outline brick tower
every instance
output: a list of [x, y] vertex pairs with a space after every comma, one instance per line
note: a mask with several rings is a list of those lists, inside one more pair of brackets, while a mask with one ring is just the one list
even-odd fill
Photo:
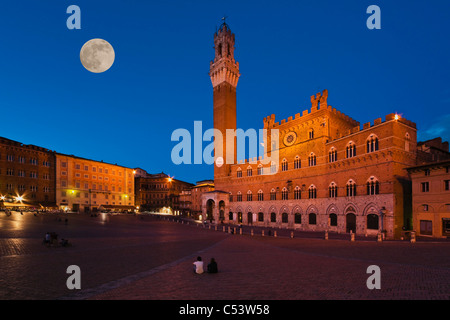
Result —
[[[213, 120], [214, 128], [222, 132], [223, 141], [216, 139], [214, 143], [215, 153], [214, 180], [218, 182], [229, 174], [231, 164], [236, 162], [236, 149], [235, 138], [226, 140], [226, 129], [236, 130], [236, 87], [240, 76], [239, 69], [239, 63], [234, 60], [234, 51], [235, 37], [227, 24], [223, 22], [219, 29], [214, 35], [214, 40], [215, 58], [210, 64], [210, 76], [213, 87], [214, 122]], [[233, 155], [229, 151], [233, 149]]]

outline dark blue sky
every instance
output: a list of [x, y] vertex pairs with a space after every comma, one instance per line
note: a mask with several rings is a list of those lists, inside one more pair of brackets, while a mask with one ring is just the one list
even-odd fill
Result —
[[[239, 61], [242, 75], [238, 86], [237, 101], [238, 128], [262, 128], [264, 117], [274, 113], [278, 121], [310, 108], [310, 96], [324, 89], [329, 91], [328, 103], [363, 124], [395, 111], [418, 124], [420, 140], [441, 136], [450, 141], [450, 0], [415, 1], [313, 0], [305, 1], [217, 1], [213, 0], [181, 1], [97, 1], [27, 0], [2, 2], [0, 6], [0, 101], [1, 119], [0, 136], [70, 154], [132, 167], [140, 167], [154, 173], [163, 171], [179, 179], [192, 182], [213, 177], [213, 167], [205, 165], [173, 165], [170, 152], [176, 143], [171, 141], [171, 133], [178, 128], [192, 130], [194, 120], [203, 121], [204, 130], [212, 127], [212, 87], [208, 74], [210, 60], [214, 58], [213, 35], [224, 14], [229, 17], [227, 21], [236, 36], [235, 58]], [[80, 63], [79, 54], [82, 44], [93, 38], [104, 38], [114, 47], [116, 59], [111, 69], [101, 74], [89, 73]], [[67, 7], [73, 3], [81, 8], [81, 30], [67, 30]], [[373, 3], [381, 8], [381, 30], [368, 30], [366, 8]]]

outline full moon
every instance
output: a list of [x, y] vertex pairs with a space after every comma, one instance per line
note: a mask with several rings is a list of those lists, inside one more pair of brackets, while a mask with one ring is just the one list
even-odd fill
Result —
[[107, 71], [111, 67], [114, 62], [115, 58], [115, 53], [113, 47], [106, 41], [102, 39], [92, 39], [85, 43], [81, 49], [80, 54], [80, 59], [83, 66], [89, 71], [95, 73], [101, 73]]

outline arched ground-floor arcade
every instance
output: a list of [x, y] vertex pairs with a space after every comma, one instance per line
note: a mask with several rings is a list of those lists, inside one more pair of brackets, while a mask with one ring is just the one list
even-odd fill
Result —
[[330, 199], [312, 199], [290, 200], [256, 201], [228, 202], [227, 193], [215, 192], [205, 195], [203, 200], [205, 204], [204, 211], [217, 222], [223, 221], [227, 223], [291, 229], [306, 231], [325, 231], [341, 233], [348, 233], [352, 232], [359, 235], [375, 236], [379, 233], [384, 233], [387, 238], [394, 238], [394, 195], [385, 195], [350, 197], [346, 197]]

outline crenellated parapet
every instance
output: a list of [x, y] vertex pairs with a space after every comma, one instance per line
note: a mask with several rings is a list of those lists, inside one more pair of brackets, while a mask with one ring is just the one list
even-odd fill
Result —
[[210, 67], [210, 76], [213, 87], [215, 87], [224, 82], [230, 83], [233, 87], [237, 87], [238, 81], [240, 76], [239, 69], [239, 63], [234, 61], [234, 59], [224, 58], [216, 62], [211, 62]]
[[311, 109], [304, 110], [301, 114], [299, 113], [295, 114], [295, 116], [292, 116], [287, 119], [288, 120], [284, 119], [279, 122], [275, 122], [275, 115], [273, 114], [264, 118], [264, 128], [274, 128], [282, 125], [287, 127], [291, 125], [296, 125], [304, 120], [306, 121], [311, 118], [314, 118], [315, 114], [323, 110], [327, 110], [335, 117], [353, 126], [359, 126], [359, 122], [353, 119], [349, 116], [343, 113], [329, 105], [327, 101], [328, 97], [328, 90], [324, 89], [321, 93], [311, 96]]

